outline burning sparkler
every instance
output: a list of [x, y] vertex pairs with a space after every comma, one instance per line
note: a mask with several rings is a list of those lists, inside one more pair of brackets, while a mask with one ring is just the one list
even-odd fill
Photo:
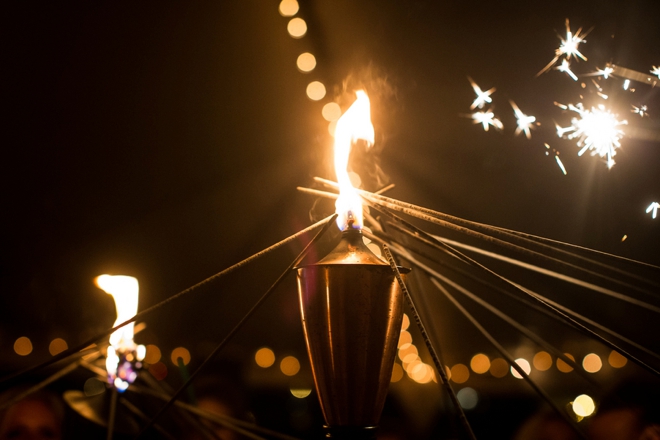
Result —
[[489, 125], [494, 127], [499, 130], [503, 129], [503, 125], [499, 119], [495, 118], [494, 113], [490, 111], [485, 112], [476, 112], [471, 115], [471, 117], [474, 121], [475, 124], [481, 123], [485, 131], [489, 131]]
[[512, 107], [517, 121], [517, 127], [515, 131], [515, 135], [517, 135], [521, 132], [524, 132], [527, 138], [530, 139], [531, 137], [530, 129], [533, 128], [533, 125], [537, 119], [533, 116], [529, 116], [523, 113], [513, 101], [509, 101]]
[[613, 159], [616, 153], [616, 149], [621, 146], [620, 140], [625, 134], [618, 126], [627, 124], [627, 120], [619, 121], [616, 115], [613, 114], [602, 105], [590, 109], [585, 109], [582, 103], [565, 105], [556, 103], [560, 108], [578, 113], [579, 117], [573, 117], [570, 126], [566, 127], [557, 126], [557, 132], [558, 136], [568, 139], [578, 139], [577, 146], [582, 148], [578, 153], [580, 157], [586, 150], [592, 150], [591, 155], [598, 155], [601, 157], [607, 157], [607, 165], [610, 169], [615, 163]]
[[566, 40], [559, 37], [561, 41], [561, 45], [555, 51], [555, 56], [551, 62], [540, 71], [537, 75], [538, 76], [550, 69], [562, 56], [565, 56], [561, 66], [557, 68], [557, 70], [564, 71], [573, 77], [572, 71], [568, 68], [571, 57], [576, 59], [580, 58], [585, 61], [588, 59], [578, 50], [578, 46], [582, 43], [586, 43], [585, 37], [589, 32], [582, 34], [582, 28], [579, 28], [574, 35], [571, 33], [569, 21], [570, 20], [566, 19]]
[[[106, 369], [108, 373], [108, 380], [118, 391], [123, 392], [137, 377], [137, 369], [141, 368], [141, 363], [147, 351], [144, 346], [135, 344], [133, 340], [134, 330], [134, 322], [129, 324], [113, 332], [110, 337], [106, 360]], [[114, 324], [116, 326], [131, 318], [137, 313], [139, 288], [138, 282], [135, 278], [127, 276], [121, 276], [101, 275], [95, 279], [97, 286], [112, 296], [115, 302], [117, 313], [117, 318]]]
[[647, 206], [646, 213], [652, 213], [652, 218], [655, 219], [657, 215], [657, 211], [659, 207], [660, 209], [660, 203], [656, 202], [652, 202], [648, 207]]
[[490, 95], [495, 92], [496, 88], [494, 87], [484, 92], [480, 88], [469, 76], [468, 79], [476, 95], [477, 95], [470, 107], [471, 110], [474, 110], [476, 108], [483, 108], [486, 103], [492, 103], [492, 99]]

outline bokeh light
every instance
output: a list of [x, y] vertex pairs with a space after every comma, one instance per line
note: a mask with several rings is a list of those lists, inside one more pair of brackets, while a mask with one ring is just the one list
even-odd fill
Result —
[[410, 333], [404, 330], [400, 334], [399, 340], [398, 343], [398, 348], [406, 348], [408, 344], [412, 344], [412, 337]]
[[405, 363], [410, 363], [418, 357], [418, 349], [413, 345], [411, 344], [404, 348], [399, 350], [398, 355], [400, 360]]
[[601, 370], [602, 366], [602, 360], [598, 355], [594, 353], [590, 353], [584, 357], [582, 364], [584, 370], [590, 373], [595, 373]]
[[613, 350], [610, 354], [608, 358], [608, 363], [614, 368], [621, 368], [625, 366], [627, 362], [627, 358], [622, 355], [616, 351]]
[[68, 345], [64, 339], [60, 338], [55, 338], [50, 342], [49, 347], [49, 353], [54, 356], [68, 349]]
[[282, 373], [288, 376], [293, 376], [298, 373], [300, 369], [300, 364], [296, 357], [290, 356], [286, 356], [288, 357], [283, 358], [280, 364], [280, 369]]
[[180, 358], [184, 365], [188, 365], [191, 359], [190, 352], [186, 348], [182, 347], [176, 347], [172, 352], [171, 356], [171, 360], [174, 365], [178, 365], [178, 359]]
[[402, 322], [401, 330], [403, 331], [408, 329], [410, 324], [410, 320], [407, 314], [404, 313], [403, 315]]
[[326, 89], [322, 82], [316, 81], [312, 81], [314, 82], [309, 83], [306, 90], [307, 95], [309, 99], [316, 101], [320, 100], [324, 98], [326, 93]]
[[420, 361], [416, 363], [413, 367], [408, 370], [408, 374], [411, 379], [418, 383], [424, 384], [430, 382], [433, 376], [433, 371], [431, 366]]
[[540, 351], [534, 356], [533, 361], [533, 365], [537, 370], [542, 371], [546, 371], [551, 368], [553, 363], [552, 356], [548, 353], [544, 351]]
[[21, 356], [27, 356], [33, 351], [33, 347], [30, 339], [26, 337], [19, 337], [14, 344], [14, 349], [15, 353]]
[[161, 381], [167, 377], [168, 373], [168, 368], [164, 363], [159, 361], [159, 362], [149, 366], [148, 371], [156, 380]]
[[149, 364], [154, 364], [160, 361], [162, 355], [160, 348], [152, 344], [148, 344], [150, 345], [146, 345], [146, 353], [143, 361]]
[[480, 353], [472, 357], [470, 363], [470, 367], [472, 371], [478, 374], [483, 374], [489, 371], [490, 367], [490, 360], [487, 355]]
[[593, 414], [595, 410], [595, 404], [592, 398], [586, 394], [582, 394], [575, 399], [572, 403], [572, 408], [575, 414], [581, 417], [587, 417]]
[[[529, 363], [526, 359], [522, 358], [519, 358], [515, 360], [515, 362], [527, 375], [529, 375], [531, 371], [531, 367]], [[515, 368], [514, 370], [513, 365], [510, 369], [511, 373], [515, 378], [519, 379], [523, 379], [523, 377]]]
[[400, 381], [403, 377], [404, 373], [403, 369], [400, 364], [396, 363], [395, 363], [393, 367], [391, 378], [391, 382], [396, 382]]
[[472, 409], [476, 407], [478, 403], [478, 394], [474, 389], [469, 387], [465, 387], [458, 391], [456, 396], [459, 402], [460, 406], [464, 409]]
[[322, 110], [322, 115], [324, 119], [330, 122], [335, 121], [339, 119], [341, 115], [341, 109], [338, 104], [334, 102], [329, 103], [325, 104]]
[[263, 368], [267, 368], [273, 365], [275, 361], [275, 354], [270, 348], [264, 347], [256, 351], [255, 357], [255, 361], [257, 365]]
[[457, 383], [464, 383], [468, 380], [470, 375], [469, 370], [467, 366], [459, 363], [451, 367], [451, 380]]
[[491, 361], [490, 368], [490, 374], [497, 378], [502, 378], [506, 376], [509, 370], [509, 365], [507, 361], [502, 358], [496, 358]]
[[294, 18], [289, 21], [287, 26], [287, 30], [291, 37], [296, 38], [301, 38], [306, 34], [307, 30], [307, 24], [303, 19], [299, 18]]
[[[557, 358], [556, 364], [558, 370], [564, 373], [572, 372], [573, 368], [573, 367], [566, 363], [566, 362], [559, 358]], [[575, 360], [574, 356], [568, 353], [564, 353], [565, 356], [574, 361]]]
[[310, 52], [305, 52], [298, 56], [296, 65], [301, 72], [309, 72], [313, 70], [316, 66], [316, 59], [313, 54], [309, 53]]
[[282, 16], [286, 17], [290, 17], [295, 15], [299, 10], [299, 5], [297, 0], [282, 0], [279, 5], [279, 11]]
[[312, 390], [311, 388], [291, 388], [290, 391], [293, 396], [297, 398], [302, 399], [307, 397], [311, 394]]

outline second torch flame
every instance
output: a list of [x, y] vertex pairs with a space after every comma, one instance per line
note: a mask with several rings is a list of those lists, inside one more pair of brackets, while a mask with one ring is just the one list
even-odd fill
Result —
[[338, 119], [335, 130], [334, 153], [334, 165], [340, 192], [339, 196], [336, 202], [337, 224], [340, 230], [345, 230], [349, 228], [361, 229], [363, 224], [362, 200], [351, 182], [347, 168], [352, 143], [358, 140], [365, 140], [368, 147], [374, 144], [374, 128], [371, 122], [369, 98], [363, 90], [356, 91], [357, 99], [342, 116]]

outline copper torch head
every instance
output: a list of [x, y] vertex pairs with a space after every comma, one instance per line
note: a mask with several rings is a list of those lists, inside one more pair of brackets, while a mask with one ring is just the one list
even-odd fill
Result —
[[[349, 230], [344, 232], [338, 245], [318, 263], [298, 268], [298, 287], [303, 327], [315, 382], [325, 420], [330, 429], [341, 430], [352, 427], [371, 432], [378, 423], [384, 405], [391, 376], [403, 316], [403, 296], [391, 267], [371, 252], [363, 242], [362, 233], [358, 230]], [[408, 273], [408, 269], [401, 268], [401, 273]]]

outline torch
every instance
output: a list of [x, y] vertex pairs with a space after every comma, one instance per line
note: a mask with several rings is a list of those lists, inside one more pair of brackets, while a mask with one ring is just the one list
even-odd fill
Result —
[[346, 168], [352, 142], [361, 139], [372, 145], [374, 138], [374, 129], [370, 119], [369, 99], [364, 91], [357, 91], [357, 99], [337, 122], [335, 134], [335, 166], [340, 192], [336, 205], [338, 226], [343, 232], [338, 245], [319, 262], [297, 268], [297, 275], [302, 322], [316, 388], [326, 424], [326, 438], [343, 439], [374, 439], [390, 381], [403, 314], [403, 297], [391, 267], [370, 251], [363, 241], [362, 231], [362, 200], [351, 184]]

